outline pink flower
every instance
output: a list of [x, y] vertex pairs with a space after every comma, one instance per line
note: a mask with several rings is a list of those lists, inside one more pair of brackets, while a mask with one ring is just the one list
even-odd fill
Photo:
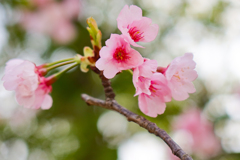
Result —
[[133, 76], [133, 83], [136, 89], [136, 93], [135, 96], [140, 94], [143, 93], [150, 95], [151, 93], [149, 89], [149, 88], [151, 84], [151, 78], [153, 73], [156, 72], [157, 66], [157, 61], [155, 60], [150, 60], [145, 58], [143, 64], [135, 68], [134, 67]]
[[152, 117], [156, 117], [159, 113], [160, 114], [164, 113], [166, 106], [165, 102], [170, 102], [171, 100], [171, 92], [167, 85], [167, 81], [163, 74], [159, 73], [154, 73], [151, 78], [151, 84], [149, 88], [151, 94], [149, 95], [145, 93], [142, 93], [140, 94], [138, 99], [139, 103], [139, 107], [142, 112], [147, 115]]
[[193, 81], [198, 77], [197, 72], [193, 69], [195, 69], [196, 64], [193, 60], [193, 54], [191, 53], [186, 53], [184, 56], [175, 58], [167, 68], [164, 73], [165, 76], [168, 81], [169, 88], [171, 89], [172, 95], [174, 99], [179, 101], [187, 99], [189, 97], [188, 93], [193, 93], [196, 91], [194, 86], [192, 82]]
[[42, 109], [48, 109], [51, 107], [52, 103], [52, 98], [47, 94], [51, 91], [51, 87], [52, 86], [48, 85], [48, 81], [43, 77], [40, 77], [40, 73], [41, 71], [31, 62], [23, 60], [17, 59], [15, 59], [8, 61], [5, 70], [5, 74], [3, 78], [1, 79], [5, 82], [3, 84], [6, 90], [16, 91], [16, 99], [19, 104], [27, 108], [31, 108], [36, 109], [42, 107]]
[[38, 86], [38, 75], [36, 72], [36, 66], [32, 62], [26, 61], [19, 59], [12, 59], [6, 63], [5, 74], [3, 78], [1, 79], [4, 81], [3, 85], [5, 88], [6, 89], [12, 91], [12, 90], [16, 90], [17, 88], [21, 88], [24, 90], [25, 94], [28, 94], [36, 90]]
[[106, 42], [106, 46], [103, 47], [100, 51], [100, 59], [96, 62], [96, 66], [99, 70], [103, 70], [103, 73], [106, 78], [110, 79], [114, 77], [120, 71], [129, 69], [134, 68], [142, 64], [143, 63], [143, 59], [139, 52], [138, 52], [130, 47], [130, 44], [125, 41], [122, 35], [112, 34], [111, 33], [111, 37]]
[[190, 144], [192, 149], [193, 153], [205, 159], [212, 156], [216, 155], [220, 150], [220, 144], [214, 133], [212, 124], [202, 115], [201, 116], [201, 111], [196, 109], [191, 109], [193, 110], [189, 110], [178, 117], [177, 118], [174, 124], [175, 131], [176, 130], [182, 130], [187, 131], [191, 137], [188, 138], [192, 138], [193, 142]]
[[41, 107], [43, 109], [49, 109], [52, 105], [52, 99], [50, 95], [47, 93], [50, 93], [52, 89], [53, 88], [49, 85], [47, 83], [46, 79], [43, 77], [41, 77], [40, 80], [40, 82], [37, 89], [33, 92], [27, 92], [25, 89], [25, 88], [20, 87], [15, 90], [16, 92], [16, 99], [20, 106], [21, 105], [25, 107], [25, 108], [38, 109]]
[[158, 31], [159, 28], [157, 24], [152, 24], [152, 23], [151, 19], [146, 17], [142, 17], [142, 9], [134, 5], [131, 5], [129, 8], [128, 5], [125, 5], [123, 9], [121, 11], [117, 19], [119, 31], [120, 30], [124, 36], [125, 40], [129, 42], [132, 45], [138, 47], [143, 47], [135, 43], [138, 42], [148, 42], [152, 41], [156, 38]]

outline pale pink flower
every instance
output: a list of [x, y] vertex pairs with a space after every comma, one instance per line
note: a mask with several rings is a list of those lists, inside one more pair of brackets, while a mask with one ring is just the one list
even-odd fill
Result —
[[166, 106], [165, 102], [170, 102], [171, 100], [171, 92], [167, 85], [167, 81], [163, 74], [159, 73], [154, 73], [151, 78], [151, 84], [149, 88], [149, 89], [151, 93], [150, 95], [143, 93], [140, 94], [138, 98], [139, 106], [140, 110], [145, 114], [152, 117], [156, 117], [159, 114], [163, 114], [165, 110]]
[[36, 67], [35, 64], [29, 61], [18, 59], [12, 59], [6, 63], [5, 74], [3, 78], [1, 79], [4, 81], [3, 85], [5, 88], [6, 89], [12, 91], [18, 89], [16, 88], [21, 88], [24, 90], [25, 94], [32, 92], [36, 90], [38, 86], [38, 75], [36, 71]]
[[138, 52], [130, 47], [130, 44], [125, 41], [122, 35], [112, 34], [111, 33], [111, 37], [106, 42], [106, 46], [102, 47], [100, 51], [100, 59], [96, 62], [96, 66], [99, 70], [103, 70], [103, 73], [106, 78], [110, 79], [114, 77], [120, 71], [129, 69], [134, 68], [142, 64], [143, 63], [143, 59], [139, 52]]
[[157, 66], [157, 61], [155, 60], [151, 60], [144, 58], [144, 60], [143, 64], [135, 68], [134, 67], [133, 74], [133, 83], [136, 89], [136, 93], [135, 96], [140, 94], [143, 93], [150, 95], [151, 93], [149, 89], [149, 88], [151, 84], [151, 77], [154, 72], [156, 72]]
[[52, 89], [51, 85], [48, 85], [46, 80], [44, 77], [40, 77], [40, 82], [37, 89], [33, 92], [27, 92], [23, 89], [25, 88], [18, 88], [16, 91], [16, 99], [18, 103], [26, 108], [39, 109], [40, 107], [43, 109], [49, 109], [52, 105], [52, 99], [50, 95], [47, 93], [50, 93]]
[[43, 108], [41, 109], [48, 109], [51, 107], [52, 103], [52, 98], [47, 94], [51, 91], [51, 87], [52, 86], [48, 85], [47, 81], [44, 77], [40, 77], [40, 72], [41, 74], [40, 68], [36, 67], [34, 63], [24, 60], [18, 59], [14, 59], [7, 62], [5, 70], [5, 74], [3, 78], [1, 79], [4, 81], [3, 86], [8, 90], [15, 91], [16, 93], [16, 99], [19, 105], [21, 105], [27, 108], [32, 108], [37, 109], [41, 107]]
[[157, 24], [152, 24], [152, 23], [151, 19], [146, 17], [142, 17], [142, 9], [134, 5], [131, 5], [130, 7], [127, 5], [125, 5], [123, 9], [121, 11], [117, 19], [119, 31], [120, 30], [124, 36], [125, 40], [129, 42], [132, 45], [138, 47], [143, 47], [135, 43], [138, 42], [148, 42], [153, 41], [156, 37], [158, 33], [158, 30], [159, 28]]
[[216, 155], [220, 150], [220, 143], [218, 139], [216, 137], [213, 130], [213, 126], [202, 114], [201, 116], [201, 111], [196, 109], [191, 109], [193, 110], [189, 110], [178, 117], [177, 118], [173, 126], [175, 130], [183, 130], [190, 134], [191, 137], [188, 138], [192, 138], [193, 142], [190, 144], [193, 152], [195, 154], [202, 158], [207, 159], [205, 158], [210, 157]]
[[196, 91], [194, 86], [192, 82], [193, 81], [198, 77], [197, 72], [193, 69], [195, 69], [196, 64], [193, 60], [193, 54], [191, 53], [187, 53], [183, 56], [175, 58], [167, 68], [164, 73], [165, 76], [168, 81], [169, 88], [171, 89], [172, 95], [174, 99], [179, 101], [187, 99], [189, 97], [188, 93], [193, 93]]

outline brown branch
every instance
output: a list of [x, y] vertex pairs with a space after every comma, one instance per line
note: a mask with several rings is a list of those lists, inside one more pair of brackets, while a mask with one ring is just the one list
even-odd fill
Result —
[[108, 102], [103, 100], [97, 99], [85, 94], [82, 94], [82, 99], [89, 105], [99, 106], [107, 109], [114, 110], [125, 116], [128, 120], [136, 123], [140, 126], [148, 130], [149, 132], [154, 134], [162, 139], [171, 149], [174, 155], [175, 155], [181, 159], [182, 160], [192, 160], [192, 158], [181, 149], [172, 139], [165, 131], [157, 127], [157, 126], [155, 123], [151, 122], [143, 117], [132, 112], [128, 110], [120, 105], [114, 100], [112, 100], [112, 103], [108, 103]]
[[161, 138], [170, 148], [171, 149], [173, 154], [180, 158], [182, 160], [193, 160], [188, 154], [183, 151], [177, 143], [173, 141], [171, 137], [162, 129], [161, 129], [154, 123], [146, 119], [145, 118], [130, 111], [118, 104], [114, 99], [115, 95], [112, 88], [109, 80], [103, 76], [103, 73], [99, 71], [92, 68], [95, 73], [99, 74], [100, 77], [102, 81], [102, 85], [104, 86], [105, 95], [106, 97], [106, 101], [95, 98], [88, 95], [84, 94], [81, 95], [82, 99], [89, 105], [99, 106], [108, 109], [116, 111], [125, 116], [128, 120], [128, 121], [133, 122], [144, 128], [150, 132]]

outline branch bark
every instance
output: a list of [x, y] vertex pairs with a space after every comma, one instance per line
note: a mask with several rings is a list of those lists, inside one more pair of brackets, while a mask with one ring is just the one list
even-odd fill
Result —
[[129, 122], [133, 122], [144, 128], [149, 132], [154, 134], [159, 137], [169, 146], [172, 151], [172, 153], [178, 157], [182, 160], [193, 160], [188, 154], [183, 151], [177, 143], [173, 141], [171, 137], [162, 129], [161, 129], [154, 123], [146, 119], [145, 118], [130, 111], [118, 104], [114, 99], [115, 95], [112, 88], [109, 80], [103, 76], [103, 73], [96, 70], [92, 68], [95, 73], [99, 74], [100, 77], [102, 81], [102, 84], [104, 88], [106, 99], [105, 101], [90, 96], [86, 94], [82, 94], [81, 96], [84, 101], [89, 105], [99, 106], [108, 109], [113, 110], [123, 115], [127, 118]]

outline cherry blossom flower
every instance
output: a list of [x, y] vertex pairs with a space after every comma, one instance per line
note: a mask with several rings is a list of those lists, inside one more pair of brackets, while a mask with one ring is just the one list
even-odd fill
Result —
[[[20, 91], [20, 95], [18, 91], [16, 91], [16, 97], [19, 104], [22, 105], [27, 108], [38, 109], [41, 107], [43, 109], [48, 109], [52, 106], [52, 102], [53, 102], [52, 98], [49, 94], [52, 90], [52, 86], [48, 84], [48, 82], [46, 78], [42, 77], [40, 78], [40, 82], [38, 86], [38, 87], [32, 95], [28, 96], [23, 96]], [[26, 103], [27, 102], [29, 103]]]
[[136, 93], [135, 96], [140, 94], [143, 93], [150, 95], [151, 94], [151, 90], [150, 92], [149, 88], [151, 84], [151, 79], [150, 79], [153, 73], [156, 72], [157, 66], [157, 61], [155, 60], [151, 60], [144, 58], [144, 63], [141, 65], [135, 68], [134, 67], [133, 74], [133, 83], [136, 89]]
[[188, 93], [193, 93], [196, 91], [194, 86], [192, 82], [193, 81], [198, 77], [197, 72], [193, 69], [195, 69], [196, 64], [193, 60], [193, 54], [191, 53], [186, 53], [184, 56], [178, 57], [174, 59], [164, 72], [164, 74], [166, 77], [166, 78], [168, 81], [169, 88], [171, 89], [172, 95], [175, 100], [181, 101], [186, 99], [189, 97]]
[[165, 102], [170, 102], [171, 100], [171, 92], [167, 85], [167, 81], [164, 75], [160, 73], [154, 73], [151, 78], [151, 84], [149, 88], [151, 94], [149, 95], [145, 93], [141, 93], [138, 98], [139, 106], [140, 110], [145, 114], [152, 117], [156, 117], [159, 113], [160, 114], [164, 113], [166, 106]]
[[124, 36], [125, 40], [129, 42], [132, 45], [138, 47], [143, 47], [135, 43], [138, 42], [148, 42], [152, 41], [156, 38], [159, 28], [157, 24], [152, 24], [152, 23], [151, 19], [146, 17], [142, 17], [142, 9], [134, 5], [131, 5], [130, 7], [127, 5], [125, 5], [123, 9], [121, 11], [117, 19], [119, 31], [120, 30]]
[[111, 35], [110, 39], [106, 41], [106, 46], [103, 47], [100, 51], [100, 59], [96, 62], [96, 66], [99, 70], [103, 70], [103, 73], [106, 78], [110, 79], [114, 77], [120, 71], [129, 69], [134, 68], [142, 64], [143, 63], [143, 59], [139, 52], [138, 52], [130, 47], [130, 44], [125, 41], [122, 35], [112, 34]]
[[5, 88], [6, 89], [12, 91], [17, 89], [18, 88], [22, 88], [26, 94], [34, 91], [37, 89], [39, 81], [38, 80], [38, 75], [36, 72], [36, 68], [35, 64], [29, 61], [25, 61], [20, 59], [12, 59], [6, 63], [5, 74], [3, 78], [1, 79], [4, 81], [3, 85]]
[[213, 127], [212, 123], [211, 123], [202, 115], [200, 110], [196, 109], [191, 109], [181, 115], [177, 117], [175, 123], [173, 124], [174, 128], [175, 131], [181, 130], [186, 131], [192, 140], [193, 140], [192, 143], [188, 143], [188, 145], [191, 145], [192, 152], [202, 158], [205, 159], [215, 155], [220, 151], [220, 143], [219, 141], [214, 134]]
[[51, 107], [52, 103], [52, 99], [48, 94], [51, 90], [51, 85], [49, 85], [47, 80], [43, 77], [40, 77], [41, 73], [40, 68], [36, 67], [35, 64], [29, 61], [18, 59], [14, 59], [7, 62], [5, 70], [5, 74], [3, 78], [1, 79], [4, 81], [3, 86], [8, 90], [17, 92], [16, 93], [16, 99], [19, 105], [21, 105], [27, 108], [32, 108], [37, 109], [41, 107], [43, 108], [41, 109], [48, 109]]

